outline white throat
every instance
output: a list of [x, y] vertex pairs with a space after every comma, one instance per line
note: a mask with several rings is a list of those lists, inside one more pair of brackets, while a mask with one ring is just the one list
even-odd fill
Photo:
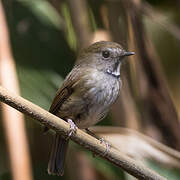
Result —
[[111, 70], [112, 69], [107, 69], [107, 71], [106, 71], [108, 74], [118, 78], [120, 77], [120, 69], [121, 63], [117, 63], [119, 64], [116, 66]]

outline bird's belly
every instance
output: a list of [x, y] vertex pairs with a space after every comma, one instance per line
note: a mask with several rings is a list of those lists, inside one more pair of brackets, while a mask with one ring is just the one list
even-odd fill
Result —
[[[60, 109], [59, 113], [59, 117], [65, 118], [65, 119], [69, 118], [73, 120], [78, 127], [82, 129], [87, 128], [95, 124], [104, 118], [108, 112], [110, 106], [114, 103], [118, 96], [120, 87], [120, 80], [114, 78], [112, 79], [108, 74], [107, 78], [105, 75], [105, 77], [99, 76], [95, 78], [90, 78], [86, 79], [82, 82], [80, 82], [84, 84], [79, 84], [74, 91], [74, 92], [62, 106]], [[79, 87], [83, 87], [82, 89]]]
[[93, 82], [93, 79], [86, 82], [88, 87], [90, 87], [86, 92], [82, 93], [83, 95], [83, 99], [86, 105], [84, 106], [86, 110], [83, 114], [81, 118], [77, 120], [77, 124], [79, 128], [87, 128], [95, 124], [101, 120], [105, 117], [109, 110], [111, 105], [114, 103], [118, 96], [120, 87], [120, 83], [121, 83], [119, 79], [113, 78], [113, 79], [108, 75], [108, 76], [98, 77], [99, 79], [95, 78], [97, 79]]

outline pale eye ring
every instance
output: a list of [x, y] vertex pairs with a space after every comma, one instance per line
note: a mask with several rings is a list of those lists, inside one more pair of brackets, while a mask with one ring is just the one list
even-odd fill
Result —
[[102, 55], [104, 58], [108, 58], [110, 56], [110, 52], [106, 50], [104, 51], [102, 51]]

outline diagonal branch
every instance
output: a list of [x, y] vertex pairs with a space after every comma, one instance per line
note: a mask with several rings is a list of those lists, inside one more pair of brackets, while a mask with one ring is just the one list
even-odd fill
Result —
[[[112, 147], [111, 147], [109, 152], [104, 157], [104, 152], [106, 151], [106, 147], [105, 145], [100, 143], [100, 141], [91, 136], [79, 129], [78, 129], [76, 134], [72, 135], [71, 139], [84, 147], [104, 158], [116, 165], [120, 167], [127, 172], [132, 175], [138, 178], [138, 179], [147, 180], [145, 179], [154, 180], [162, 180], [166, 179], [162, 177], [151, 170], [138, 163], [132, 159], [123, 154], [119, 151]], [[36, 105], [21, 97], [10, 92], [4, 88], [0, 86], [0, 101], [1, 101], [7, 104], [21, 112], [29, 116], [43, 124], [48, 127], [53, 129], [57, 132], [65, 136], [68, 134], [69, 128], [69, 124], [45, 110]]]

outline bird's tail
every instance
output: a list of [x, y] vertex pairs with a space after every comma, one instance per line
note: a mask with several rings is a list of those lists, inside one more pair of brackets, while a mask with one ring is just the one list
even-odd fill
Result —
[[66, 154], [69, 140], [67, 140], [61, 137], [60, 135], [56, 134], [53, 145], [51, 151], [50, 159], [48, 165], [48, 174], [57, 175], [58, 175], [62, 176], [64, 172], [64, 169]]

